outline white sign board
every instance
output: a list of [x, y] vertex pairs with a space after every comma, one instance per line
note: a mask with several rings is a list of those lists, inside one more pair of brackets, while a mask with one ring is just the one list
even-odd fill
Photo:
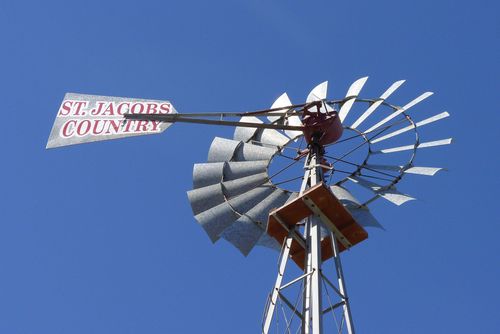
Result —
[[159, 121], [133, 120], [125, 120], [123, 114], [154, 114], [158, 115], [177, 113], [171, 103], [167, 101], [88, 95], [83, 94], [67, 93], [60, 107], [47, 143], [46, 149], [77, 144], [98, 141], [134, 136], [160, 133], [173, 124]]

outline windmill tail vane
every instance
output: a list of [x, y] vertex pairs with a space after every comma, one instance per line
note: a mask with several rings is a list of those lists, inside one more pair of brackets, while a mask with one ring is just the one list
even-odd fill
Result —
[[[355, 333], [339, 254], [369, 238], [365, 228], [383, 228], [367, 207], [380, 198], [398, 206], [415, 198], [395, 188], [406, 174], [433, 176], [443, 168], [414, 165], [418, 150], [450, 144], [452, 139], [421, 140], [419, 130], [423, 127], [448, 117], [447, 111], [415, 122], [408, 111], [433, 94], [427, 91], [400, 107], [386, 101], [405, 81], [401, 80], [392, 84], [377, 98], [362, 98], [358, 95], [369, 78], [363, 77], [351, 84], [343, 99], [327, 100], [328, 81], [321, 83], [310, 92], [303, 104], [293, 104], [286, 93], [278, 97], [269, 109], [247, 112], [203, 113], [178, 113], [170, 101], [124, 98], [67, 93], [61, 105], [47, 143], [48, 148], [134, 136], [161, 133], [174, 123], [188, 123], [235, 127], [233, 139], [215, 137], [209, 149], [207, 161], [195, 164], [193, 170], [193, 189], [187, 193], [195, 219], [214, 243], [224, 238], [246, 257], [256, 245], [280, 251], [278, 276], [268, 298], [262, 324], [262, 333], [270, 333], [272, 321], [277, 322], [281, 314], [285, 318], [283, 332], [290, 332], [294, 318], [298, 330], [306, 334], [321, 334], [327, 327], [322, 319], [331, 312], [342, 320], [335, 324], [338, 333]], [[335, 279], [330, 280], [322, 268], [332, 258]], [[288, 260], [292, 260], [301, 273], [297, 278], [286, 269]], [[292, 287], [298, 291], [295, 302], [286, 294]]]

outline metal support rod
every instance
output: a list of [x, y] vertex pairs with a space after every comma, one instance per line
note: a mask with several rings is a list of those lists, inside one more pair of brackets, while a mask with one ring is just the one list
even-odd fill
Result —
[[296, 278], [280, 287], [280, 290], [284, 290], [286, 288], [303, 279], [307, 276], [312, 274], [312, 272], [308, 272]]
[[280, 261], [278, 275], [273, 289], [270, 297], [270, 301], [265, 317], [262, 332], [264, 334], [268, 334], [269, 330], [273, 316], [280, 290], [286, 266], [289, 256], [291, 246], [293, 239], [290, 233], [286, 239], [284, 246], [280, 255], [281, 256]]
[[337, 275], [339, 290], [341, 295], [344, 302], [343, 308], [347, 329], [349, 334], [355, 334], [352, 318], [350, 307], [349, 300], [346, 289], [345, 283], [341, 261], [337, 243], [335, 236], [333, 232], [331, 232], [331, 236], [333, 255], [334, 262]]
[[[302, 334], [310, 334], [311, 310], [311, 276], [306, 276], [304, 281], [303, 304], [303, 313], [302, 330]], [[310, 218], [307, 219], [305, 226], [304, 232], [306, 239], [306, 244], [305, 261], [304, 272], [311, 272], [312, 270], [311, 262], [310, 241], [310, 231], [311, 227]]]
[[[312, 216], [308, 218], [306, 233], [307, 246], [306, 250], [307, 258], [306, 272], [313, 272], [310, 276], [306, 278], [305, 283], [304, 306], [304, 316], [302, 330], [304, 334], [322, 334], [322, 299], [321, 264], [321, 221], [316, 217]], [[321, 161], [321, 146], [314, 141], [312, 142], [309, 159], [309, 188], [322, 181], [322, 170], [318, 163]]]

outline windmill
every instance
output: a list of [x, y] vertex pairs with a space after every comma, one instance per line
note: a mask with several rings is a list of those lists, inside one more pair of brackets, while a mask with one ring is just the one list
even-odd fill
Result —
[[[442, 168], [414, 166], [415, 155], [421, 149], [450, 144], [452, 139], [420, 141], [419, 128], [450, 116], [447, 111], [415, 122], [407, 111], [430, 96], [430, 92], [423, 93], [402, 107], [389, 104], [387, 100], [405, 81], [396, 81], [378, 98], [370, 99], [360, 98], [359, 93], [367, 81], [366, 77], [353, 82], [343, 99], [327, 100], [327, 82], [321, 83], [310, 92], [305, 103], [293, 105], [285, 92], [268, 109], [246, 112], [180, 114], [169, 101], [111, 97], [68, 93], [61, 104], [47, 144], [48, 148], [140, 135], [160, 133], [174, 123], [193, 123], [235, 127], [234, 136], [230, 139], [216, 137], [210, 145], [207, 162], [195, 164], [193, 171], [193, 189], [187, 193], [195, 218], [213, 243], [223, 238], [233, 245], [246, 257], [256, 245], [279, 250], [278, 274], [265, 306], [261, 333], [271, 333], [273, 321], [277, 321], [285, 305], [290, 315], [284, 319], [283, 332], [291, 332], [293, 319], [299, 332], [316, 334], [323, 333], [326, 327], [323, 322], [325, 315], [331, 312], [338, 332], [354, 333], [354, 326], [339, 253], [367, 239], [366, 227], [382, 227], [367, 207], [379, 197], [398, 206], [414, 198], [397, 190], [396, 185], [407, 174], [432, 176]], [[289, 275], [289, 260], [294, 261], [299, 274], [284, 282]], [[285, 295], [293, 286], [298, 292], [296, 300], [292, 301]], [[335, 273], [328, 278], [326, 267], [331, 261]]]

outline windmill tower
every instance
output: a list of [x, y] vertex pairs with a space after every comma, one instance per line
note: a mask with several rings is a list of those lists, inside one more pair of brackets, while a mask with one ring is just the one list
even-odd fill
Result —
[[[240, 113], [215, 113], [179, 114], [168, 101], [133, 99], [75, 94], [67, 94], [61, 106], [46, 148], [139, 135], [160, 133], [173, 123], [183, 122], [236, 127], [233, 139], [215, 138], [210, 146], [207, 162], [195, 164], [193, 172], [193, 189], [187, 193], [195, 218], [213, 242], [223, 239], [234, 245], [245, 257], [257, 245], [279, 250], [278, 274], [264, 310], [262, 333], [292, 332], [292, 321], [302, 334], [319, 334], [325, 332], [324, 316], [332, 313], [337, 332], [354, 333], [354, 325], [339, 253], [367, 239], [366, 227], [382, 227], [366, 207], [380, 197], [398, 206], [414, 198], [397, 190], [395, 186], [406, 174], [435, 175], [441, 168], [413, 166], [417, 150], [451, 143], [451, 139], [420, 142], [418, 128], [449, 116], [446, 112], [415, 122], [407, 111], [433, 93], [426, 92], [400, 108], [385, 101], [404, 81], [395, 82], [377, 99], [364, 99], [357, 96], [366, 82], [366, 77], [353, 82], [344, 98], [336, 100], [327, 100], [327, 81], [313, 89], [303, 104], [293, 105], [286, 94], [281, 95], [268, 110]], [[289, 259], [295, 264], [300, 273], [285, 281], [290, 270]], [[286, 292], [295, 287], [298, 292], [296, 301], [286, 297]], [[284, 317], [283, 328], [271, 327], [280, 317], [281, 310]], [[361, 188], [365, 191], [363, 199], [356, 197]], [[334, 269], [332, 275], [327, 274], [327, 266]], [[395, 140], [401, 144], [385, 146]], [[289, 316], [285, 314], [284, 307], [288, 308]]]

